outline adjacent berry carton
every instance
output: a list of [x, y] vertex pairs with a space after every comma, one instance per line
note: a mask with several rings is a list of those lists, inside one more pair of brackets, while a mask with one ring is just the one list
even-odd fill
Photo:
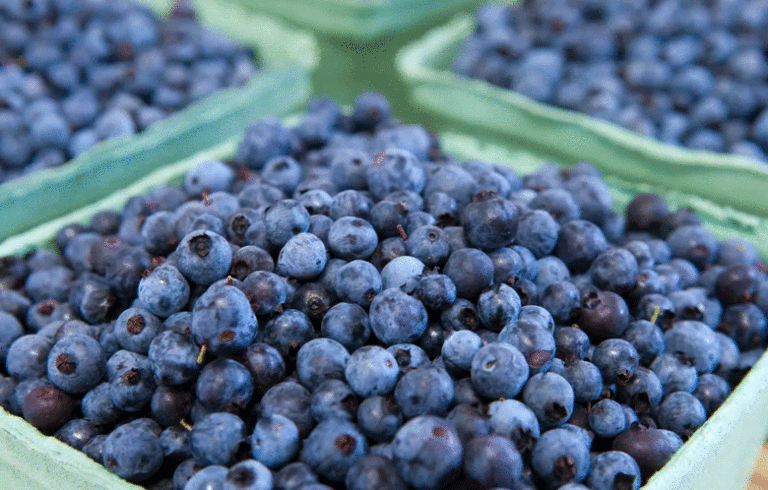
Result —
[[[216, 0], [194, 0], [193, 4], [202, 25], [223, 32], [237, 41], [252, 47], [256, 51], [261, 67], [255, 78], [243, 87], [223, 90], [192, 105], [136, 135], [109, 139], [60, 167], [37, 172], [0, 185], [0, 213], [3, 217], [0, 240], [90, 203], [159, 168], [226, 141], [243, 131], [249, 122], [258, 116], [286, 114], [304, 103], [311, 94], [309, 76], [318, 63], [318, 52], [315, 40], [310, 34], [289, 28], [279, 21], [268, 16], [249, 13], [237, 6], [221, 3]], [[170, 0], [140, 0], [162, 16], [166, 14], [174, 3]]]
[[[725, 402], [654, 477], [644, 486], [642, 490], [664, 490], [672, 488], [737, 490], [745, 487], [768, 427], [768, 421], [763, 410], [768, 403], [768, 356], [763, 356]], [[143, 488], [123, 481], [84, 455], [52, 437], [46, 437], [23, 420], [0, 409], [0, 473], [3, 477], [4, 488], [79, 490], [85, 488], [97, 490], [126, 490]], [[0, 256], [23, 253], [35, 247], [52, 245], [55, 234], [63, 225], [75, 222], [86, 224], [96, 212], [107, 209], [119, 210], [130, 197], [162, 184], [180, 182], [185, 172], [201, 162], [234, 157], [240, 138], [234, 139], [154, 171], [129, 185], [87, 206], [4, 241], [0, 246]], [[726, 208], [698, 195], [673, 190], [653, 188], [673, 207], [692, 207], [707, 227], [720, 238], [739, 237], [754, 243], [764, 259], [768, 256], [768, 229], [759, 216]], [[523, 148], [505, 137], [486, 139], [455, 132], [444, 132], [439, 135], [443, 150], [461, 160], [473, 158], [509, 165], [521, 173], [528, 173], [553, 160], [539, 156], [536, 149]], [[636, 193], [650, 191], [647, 183], [635, 183], [613, 173], [608, 169], [603, 173], [612, 193], [615, 210], [620, 213]], [[567, 158], [560, 158], [553, 161], [568, 166]], [[594, 147], [594, 153], [598, 155], [601, 149]], [[646, 161], [645, 165], [652, 166], [653, 161]], [[768, 199], [763, 197], [764, 210]], [[288, 118], [286, 124], [296, 120]]]
[[414, 103], [473, 133], [482, 134], [492, 133], [527, 148], [541, 157], [568, 162], [588, 160], [605, 172], [631, 181], [647, 183], [654, 191], [664, 188], [703, 197], [726, 207], [744, 211], [762, 218], [768, 217], [768, 201], [764, 195], [768, 184], [768, 166], [748, 158], [673, 147], [585, 115], [538, 103], [515, 92], [497, 87], [483, 81], [460, 76], [452, 71], [452, 63], [463, 41], [474, 29], [473, 17], [461, 14], [445, 25], [431, 31], [399, 52], [396, 61], [398, 69], [409, 86]]
[[439, 0], [428, 2], [420, 0], [233, 0], [247, 8], [277, 16], [322, 34], [352, 37], [357, 40], [375, 39], [385, 34], [420, 25], [434, 18], [454, 12], [467, 5], [480, 3], [476, 0]]

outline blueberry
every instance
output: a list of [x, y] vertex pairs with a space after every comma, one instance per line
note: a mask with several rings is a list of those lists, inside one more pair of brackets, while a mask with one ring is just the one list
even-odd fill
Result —
[[474, 438], [467, 443], [465, 447], [466, 455], [464, 461], [464, 471], [468, 478], [477, 482], [486, 487], [512, 487], [521, 478], [523, 462], [520, 454], [510, 440], [496, 435], [481, 435]]
[[243, 281], [243, 291], [256, 315], [269, 315], [279, 311], [283, 305], [289, 302], [293, 295], [294, 290], [288, 283], [286, 279], [274, 273], [266, 271], [255, 271], [247, 276]]
[[552, 427], [560, 425], [567, 421], [573, 412], [574, 392], [571, 386], [562, 376], [552, 373], [539, 373], [531, 377], [526, 384], [523, 393], [524, 402], [533, 410], [543, 427]]
[[310, 409], [313, 417], [317, 422], [321, 422], [327, 419], [338, 418], [349, 420], [353, 420], [358, 408], [358, 399], [347, 383], [338, 379], [327, 379], [318, 385], [315, 389], [312, 395]]
[[374, 395], [364, 399], [360, 404], [357, 411], [357, 422], [362, 432], [370, 439], [377, 442], [384, 442], [391, 441], [403, 422], [403, 416], [395, 399], [391, 397], [386, 397], [379, 395]]
[[407, 488], [401, 477], [398, 474], [392, 461], [384, 457], [375, 455], [366, 455], [356, 461], [350, 468], [345, 479], [345, 485], [348, 490], [372, 490], [376, 489], [387, 490], [404, 490]]
[[397, 361], [392, 353], [378, 346], [366, 345], [355, 350], [350, 356], [344, 369], [344, 374], [347, 382], [356, 394], [365, 398], [375, 395], [382, 395], [390, 393], [398, 382], [399, 369]]
[[314, 387], [329, 379], [344, 379], [344, 374], [350, 355], [346, 348], [335, 340], [323, 338], [308, 341], [298, 350], [296, 361], [296, 371], [300, 382], [307, 387]]
[[668, 242], [672, 251], [672, 256], [686, 259], [701, 269], [705, 268], [706, 265], [713, 263], [718, 251], [718, 241], [703, 227], [699, 225], [685, 225], [674, 230], [668, 237]]
[[378, 239], [375, 231], [369, 222], [362, 219], [350, 216], [346, 216], [335, 221], [331, 227], [328, 234], [328, 245], [331, 251], [336, 257], [348, 260], [367, 259], [372, 255], [378, 244]]
[[280, 252], [278, 256], [276, 267], [277, 272], [288, 277], [292, 277], [302, 280], [310, 280], [318, 276], [325, 267], [327, 258], [326, 253], [325, 246], [321, 240], [311, 233], [300, 233], [289, 239]]
[[680, 355], [674, 355], [669, 353], [659, 355], [651, 364], [651, 368], [656, 374], [662, 385], [664, 394], [668, 394], [679, 391], [693, 392], [697, 385], [698, 379], [696, 367], [688, 363], [687, 357]]
[[441, 416], [447, 413], [454, 394], [453, 380], [443, 369], [431, 366], [427, 366], [414, 369], [404, 374], [395, 388], [394, 395], [405, 417], [410, 418], [429, 414]]
[[109, 393], [112, 403], [121, 410], [129, 412], [137, 412], [149, 404], [156, 387], [150, 360], [141, 354], [125, 350], [121, 350], [113, 354], [107, 362], [107, 376], [109, 383]]
[[588, 353], [590, 343], [589, 338], [583, 330], [575, 327], [556, 327], [554, 335], [556, 346], [556, 356], [564, 361], [581, 360], [585, 359]]
[[109, 383], [103, 382], [85, 394], [81, 402], [81, 407], [84, 417], [97, 425], [105, 425], [116, 422], [122, 412], [112, 403], [109, 394]]
[[558, 258], [553, 256], [549, 256], [536, 260], [536, 266], [538, 273], [534, 281], [538, 291], [542, 292], [552, 283], [570, 279], [570, 272], [564, 262]]
[[398, 230], [398, 226], [407, 227], [407, 218], [409, 210], [407, 208], [405, 202], [397, 202], [386, 200], [381, 200], [370, 208], [370, 222], [376, 231], [382, 239], [399, 236]]
[[626, 421], [623, 409], [619, 403], [610, 399], [602, 399], [592, 406], [589, 415], [589, 423], [590, 427], [598, 437], [612, 438], [625, 430]]
[[86, 335], [78, 334], [73, 334], [59, 340], [54, 344], [49, 353], [47, 363], [48, 377], [54, 385], [68, 393], [84, 393], [95, 387], [101, 380], [105, 373], [105, 365], [106, 361], [104, 353], [98, 341]]
[[406, 150], [412, 153], [415, 157], [421, 161], [428, 160], [431, 152], [435, 144], [434, 139], [423, 127], [415, 124], [402, 124], [390, 127], [383, 127], [377, 131], [371, 143], [371, 149], [374, 153], [383, 150], [387, 150], [393, 148]]
[[456, 296], [457, 292], [456, 287], [452, 280], [444, 274], [434, 273], [422, 276], [416, 286], [415, 293], [424, 305], [430, 310], [440, 311], [452, 305], [456, 300]]
[[365, 152], [350, 148], [341, 148], [333, 152], [329, 160], [329, 165], [333, 182], [340, 189], [344, 189], [363, 190], [367, 188], [367, 179], [366, 174], [368, 169], [372, 163], [369, 155]]
[[161, 329], [161, 321], [147, 310], [140, 308], [128, 308], [119, 315], [115, 323], [114, 329], [114, 333], [121, 347], [124, 349], [146, 355], [149, 349], [150, 344]]
[[381, 276], [374, 266], [368, 262], [363, 260], [354, 260], [343, 265], [336, 271], [335, 283], [335, 291], [340, 301], [354, 303], [362, 307], [366, 307], [370, 306], [371, 302], [382, 289], [382, 280]]
[[[413, 418], [399, 429], [393, 441], [393, 460], [400, 475], [407, 484], [419, 490], [437, 489], [443, 481], [462, 465], [463, 447], [455, 429], [450, 422], [432, 415], [424, 415]], [[426, 467], [420, 463], [424, 461], [434, 461], [434, 463]]]
[[749, 303], [756, 297], [761, 280], [756, 270], [752, 267], [742, 264], [735, 264], [724, 270], [717, 278], [715, 284], [715, 293], [724, 306], [741, 303]]
[[368, 92], [360, 95], [355, 99], [353, 106], [353, 112], [351, 116], [351, 121], [356, 129], [363, 130], [372, 130], [385, 123], [390, 119], [390, 107], [388, 101], [380, 94], [373, 92]]
[[219, 465], [211, 465], [203, 468], [196, 472], [192, 469], [190, 470], [191, 474], [183, 487], [184, 490], [210, 490], [222, 488], [224, 480], [228, 474], [228, 470], [225, 466]]
[[103, 448], [107, 435], [102, 434], [93, 437], [89, 442], [82, 447], [82, 452], [87, 456], [93, 460], [100, 464], [102, 463], [103, 453]]
[[594, 259], [608, 248], [607, 241], [604, 234], [597, 225], [585, 220], [574, 219], [562, 225], [560, 229], [559, 238], [555, 250], [555, 255], [559, 258], [568, 266], [572, 273], [581, 273], [586, 271]]
[[[190, 414], [193, 403], [193, 397], [191, 393], [183, 389], [165, 385], [159, 385], [155, 390], [150, 401], [150, 409], [153, 419], [164, 427], [174, 427], [178, 428], [178, 424]], [[187, 447], [185, 447], [184, 458], [190, 455]], [[188, 435], [185, 429], [182, 428], [184, 434]], [[188, 447], [188, 440], [184, 443]]]
[[736, 369], [739, 363], [740, 351], [734, 340], [724, 334], [719, 332], [715, 332], [715, 335], [720, 345], [721, 354], [720, 361], [716, 374], [727, 379], [732, 372]]
[[477, 302], [478, 311], [478, 315], [483, 326], [488, 329], [495, 331], [499, 331], [510, 322], [516, 320], [519, 315], [522, 305], [519, 297], [512, 287], [502, 283], [496, 284], [481, 294]]
[[612, 248], [598, 255], [594, 260], [591, 266], [590, 271], [591, 276], [594, 283], [600, 289], [612, 291], [622, 294], [627, 292], [635, 286], [638, 274], [638, 268], [637, 261], [632, 253], [625, 249], [621, 248]]
[[758, 346], [763, 345], [768, 334], [768, 329], [765, 315], [755, 304], [740, 304], [728, 306], [724, 312], [718, 328], [735, 340], [740, 349], [745, 350]]
[[423, 192], [426, 197], [434, 192], [443, 192], [454, 198], [461, 209], [471, 202], [472, 196], [476, 194], [479, 190], [479, 185], [472, 175], [461, 167], [454, 164], [442, 165], [433, 173], [428, 176], [426, 185]]
[[420, 337], [427, 328], [427, 312], [421, 302], [397, 289], [386, 289], [377, 295], [371, 303], [369, 316], [372, 330], [375, 336], [387, 345], [412, 342]]
[[528, 379], [529, 369], [524, 357], [517, 348], [503, 342], [496, 342], [487, 345], [479, 349], [472, 358], [471, 369], [471, 377], [473, 386], [479, 394], [488, 398], [512, 398], [518, 394]]
[[336, 220], [342, 217], [349, 216], [358, 217], [367, 220], [372, 220], [372, 210], [374, 203], [369, 194], [354, 190], [348, 189], [337, 193], [332, 197], [329, 212], [330, 219]]
[[405, 343], [406, 344], [394, 344], [386, 349], [395, 357], [401, 375], [419, 367], [425, 366], [430, 364], [430, 360], [425, 351], [417, 345]]
[[307, 231], [309, 227], [310, 215], [301, 203], [292, 199], [283, 199], [272, 204], [267, 208], [264, 217], [265, 230], [270, 246], [280, 248], [284, 246], [288, 241], [293, 236]]
[[191, 435], [191, 444], [193, 457], [197, 465], [228, 465], [233, 461], [241, 444], [245, 439], [245, 427], [243, 421], [235, 415], [223, 412], [216, 412], [205, 417], [194, 425]]
[[321, 334], [325, 337], [335, 340], [342, 344], [348, 350], [353, 351], [366, 343], [370, 335], [370, 324], [367, 313], [361, 306], [354, 304], [340, 302], [330, 308], [322, 320], [321, 327]]
[[615, 438], [612, 447], [614, 451], [621, 451], [630, 455], [638, 465], [641, 471], [643, 479], [647, 480], [669, 460], [675, 450], [668, 440], [663, 430], [647, 428], [638, 423], [634, 423], [625, 431]]
[[320, 475], [332, 481], [342, 481], [353, 464], [367, 452], [367, 442], [364, 436], [355, 425], [348, 421], [340, 419], [329, 419], [320, 423], [309, 435], [304, 443], [300, 458], [311, 467]]
[[262, 183], [253, 183], [245, 186], [238, 195], [238, 203], [244, 208], [252, 208], [257, 209], [261, 207], [266, 207], [276, 203], [286, 197], [280, 189], [270, 185]]
[[260, 405], [259, 416], [264, 417], [277, 414], [282, 415], [290, 419], [296, 426], [302, 439], [305, 439], [312, 429], [314, 422], [310, 410], [311, 398], [311, 394], [308, 390], [298, 383], [291, 380], [287, 380], [272, 387], [266, 392], [262, 398]]
[[450, 254], [450, 246], [441, 228], [431, 225], [426, 225], [417, 228], [410, 233], [406, 243], [408, 254], [418, 259], [429, 267], [442, 266], [448, 258]]
[[684, 356], [696, 368], [699, 373], [711, 373], [716, 367], [720, 358], [720, 345], [712, 330], [706, 324], [696, 321], [687, 320], [675, 322], [674, 327], [665, 333], [665, 339], [668, 352]]
[[517, 230], [520, 213], [517, 207], [505, 199], [488, 192], [481, 192], [473, 198], [473, 202], [467, 205], [462, 212], [461, 220], [468, 240], [471, 245], [481, 249], [494, 249], [510, 243], [513, 239]]
[[150, 272], [149, 276], [140, 280], [138, 286], [138, 296], [140, 300], [152, 314], [165, 318], [182, 310], [189, 300], [190, 294], [190, 286], [176, 267], [168, 264], [164, 264]]
[[635, 460], [629, 455], [621, 451], [608, 451], [595, 457], [590, 469], [587, 480], [590, 487], [596, 490], [605, 490], [614, 489], [618, 486], [623, 486], [628, 489], [632, 489], [636, 490], [640, 488], [642, 481], [640, 468]]
[[624, 384], [630, 381], [637, 369], [639, 364], [639, 359], [637, 351], [632, 344], [622, 339], [615, 338], [602, 341], [597, 347], [591, 357], [592, 362], [599, 368], [605, 383], [611, 384], [615, 383]]
[[419, 193], [424, 189], [426, 181], [425, 173], [418, 160], [410, 151], [400, 148], [396, 149], [392, 148], [374, 155], [372, 164], [367, 168], [366, 177], [368, 189], [376, 198], [380, 199], [394, 191], [407, 190]]
[[537, 209], [524, 214], [520, 217], [515, 237], [515, 242], [526, 247], [538, 258], [549, 255], [554, 249], [557, 242], [560, 228], [560, 224], [547, 212], [543, 210]]
[[473, 248], [466, 248], [455, 251], [451, 254], [444, 268], [444, 274], [448, 276], [456, 285], [458, 297], [471, 300], [475, 300], [480, 294], [484, 290], [492, 283], [494, 274], [494, 267], [492, 262], [488, 256], [480, 250]]
[[254, 339], [258, 330], [258, 322], [246, 295], [234, 286], [224, 286], [219, 288], [209, 288], [197, 301], [193, 309], [191, 332], [196, 342], [201, 346], [206, 345], [209, 351], [214, 354], [234, 352], [245, 349]]
[[322, 283], [318, 282], [309, 282], [303, 284], [296, 289], [289, 307], [299, 310], [304, 313], [308, 317], [310, 321], [319, 323], [331, 306], [336, 300], [335, 294], [324, 287]]
[[247, 406], [253, 394], [253, 381], [250, 371], [240, 363], [229, 359], [218, 359], [206, 365], [200, 372], [196, 380], [195, 392], [197, 400], [202, 407], [212, 412], [228, 412], [237, 414]]
[[210, 231], [193, 231], [184, 237], [177, 249], [178, 258], [176, 265], [179, 271], [192, 282], [203, 285], [208, 285], [225, 276], [230, 267], [232, 259], [232, 251], [225, 238], [218, 234]]
[[579, 292], [576, 286], [570, 281], [565, 280], [553, 282], [543, 289], [540, 295], [539, 301], [542, 307], [550, 311], [554, 319], [560, 323], [567, 323], [573, 316], [580, 302]]
[[70, 269], [64, 266], [57, 266], [45, 271], [35, 271], [28, 275], [24, 284], [24, 287], [33, 302], [37, 302], [49, 299], [55, 299], [60, 301], [64, 301], [68, 298], [70, 285], [74, 277], [74, 272]]
[[256, 423], [251, 438], [251, 446], [252, 454], [255, 459], [271, 469], [279, 468], [293, 459], [298, 453], [300, 445], [299, 433], [295, 424], [285, 416], [277, 414], [264, 416]]
[[231, 467], [224, 480], [222, 490], [271, 490], [273, 487], [273, 481], [272, 474], [266, 466], [255, 460], [249, 459], [240, 462]]
[[524, 305], [520, 310], [520, 314], [518, 318], [519, 322], [526, 322], [535, 324], [551, 334], [554, 334], [555, 328], [555, 324], [554, 319], [548, 310], [540, 306], [534, 305]]
[[578, 360], [572, 359], [572, 362], [566, 363], [562, 376], [566, 379], [573, 389], [575, 402], [581, 403], [594, 402], [602, 395], [603, 389], [603, 380], [599, 368], [592, 363], [584, 360]]
[[103, 463], [106, 468], [120, 477], [133, 482], [141, 482], [153, 476], [160, 468], [163, 462], [163, 450], [159, 438], [149, 430], [137, 425], [126, 424], [118, 427], [107, 436], [103, 448]]
[[588, 334], [593, 341], [598, 341], [621, 335], [627, 329], [629, 320], [629, 313], [627, 305], [623, 298], [615, 293], [607, 291], [602, 291], [595, 293], [591, 293], [582, 300], [582, 306], [578, 309], [577, 322], [578, 326]]
[[576, 431], [568, 429], [567, 423], [563, 428], [556, 428], [544, 432], [535, 444], [531, 453], [531, 466], [535, 475], [542, 479], [549, 489], [570, 483], [578, 483], [585, 479], [590, 469], [590, 445], [581, 434]]
[[24, 335], [14, 340], [8, 348], [5, 363], [7, 373], [17, 379], [21, 380], [37, 378], [45, 376], [47, 368], [47, 361], [53, 342], [49, 339], [40, 335]]
[[190, 334], [186, 334], [171, 330], [161, 332], [151, 341], [148, 351], [148, 357], [152, 364], [152, 368], [155, 375], [160, 381], [166, 384], [177, 386], [192, 380], [201, 367], [196, 360], [200, 349]]
[[381, 271], [381, 279], [384, 289], [405, 287], [409, 290], [417, 284], [419, 278], [426, 269], [425, 264], [417, 258], [408, 255], [404, 255], [393, 259], [385, 265]]
[[[17, 407], [11, 407], [14, 413], [20, 415], [33, 426], [45, 434], [52, 434], [69, 420], [75, 408], [75, 402], [66, 393], [42, 379], [27, 382], [28, 391], [16, 401]], [[20, 382], [15, 391], [19, 392], [25, 382]]]
[[702, 404], [706, 411], [708, 416], [711, 416], [722, 404], [731, 392], [731, 388], [727, 381], [721, 377], [715, 374], [702, 374], [699, 378], [697, 387], [693, 394]]
[[299, 348], [307, 342], [315, 338], [315, 332], [311, 322], [307, 315], [301, 311], [294, 309], [288, 309], [271, 319], [264, 327], [257, 338], [258, 341], [269, 345], [274, 348], [286, 359], [294, 359]]

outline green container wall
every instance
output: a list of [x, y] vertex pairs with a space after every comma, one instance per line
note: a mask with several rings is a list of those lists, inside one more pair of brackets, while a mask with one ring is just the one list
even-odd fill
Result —
[[435, 0], [431, 1], [417, 0], [231, 0], [255, 11], [268, 13], [323, 35], [342, 36], [357, 40], [369, 40], [425, 24], [438, 17], [458, 10], [469, 5], [480, 3], [480, 0]]
[[[644, 490], [684, 489], [689, 490], [731, 490], [744, 489], [768, 425], [764, 407], [768, 405], [768, 357], [763, 357], [721, 407], [676, 454], [670, 462], [645, 486]], [[140, 488], [119, 479], [81, 453], [50, 437], [43, 436], [24, 421], [0, 409], [0, 479], [3, 488], [79, 490], [127, 490]], [[129, 197], [168, 182], [181, 182], [183, 174], [197, 163], [213, 158], [227, 158], [234, 154], [238, 140], [234, 140], [158, 170], [127, 187], [82, 209], [35, 228], [0, 244], [0, 256], [23, 253], [37, 246], [51, 246], [54, 235], [61, 226], [73, 222], [87, 223], [92, 215], [103, 209], [119, 210]], [[529, 173], [549, 161], [532, 152], [523, 150], [502, 137], [486, 139], [455, 132], [443, 132], [440, 136], [445, 151], [461, 159], [476, 158], [511, 166], [521, 173]], [[661, 191], [673, 207], [690, 206], [702, 213], [706, 225], [720, 236], [732, 236], [753, 239], [752, 234], [743, 232], [751, 226], [754, 217], [724, 209], [703, 198], [674, 191]], [[607, 171], [605, 176], [613, 195], [615, 211], [621, 211], [636, 193], [649, 190], [649, 185], [629, 182]]]
[[[140, 134], [108, 140], [59, 168], [41, 171], [0, 185], [0, 216], [4, 217], [0, 231], [0, 240], [78, 208], [110, 193], [160, 167], [221, 143], [240, 133], [256, 117], [267, 115], [284, 115], [304, 103], [310, 95], [310, 73], [318, 64], [317, 43], [311, 35], [287, 27], [279, 21], [266, 16], [248, 13], [241, 7], [212, 0], [194, 0], [194, 4], [200, 20], [204, 25], [221, 31], [256, 50], [261, 63], [261, 71], [256, 78], [243, 87], [221, 91], [159, 122]], [[173, 3], [169, 0], [141, 0], [160, 15], [168, 11]]]
[[[706, 198], [726, 207], [751, 214], [762, 219], [768, 217], [768, 166], [747, 158], [672, 147], [587, 116], [538, 103], [518, 94], [481, 81], [459, 76], [451, 71], [452, 62], [463, 40], [472, 32], [474, 25], [471, 16], [461, 15], [443, 27], [435, 29], [403, 49], [397, 56], [397, 68], [410, 87], [413, 103], [465, 130], [477, 134], [496, 134], [512, 144], [526, 148], [544, 158], [570, 163], [584, 160], [592, 162], [602, 170], [631, 181], [647, 183], [655, 188], [665, 188]], [[759, 243], [765, 256], [768, 245]]]

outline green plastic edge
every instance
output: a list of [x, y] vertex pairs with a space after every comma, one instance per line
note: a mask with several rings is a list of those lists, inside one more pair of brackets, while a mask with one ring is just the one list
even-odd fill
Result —
[[[720, 408], [675, 455], [671, 461], [644, 486], [642, 490], [663, 490], [683, 488], [693, 490], [717, 489], [722, 490], [744, 489], [768, 426], [763, 408], [768, 404], [768, 358], [764, 355]], [[142, 488], [123, 481], [79, 452], [50, 437], [45, 437], [21, 419], [0, 409], [0, 477], [7, 488], [80, 490], [125, 490]], [[59, 226], [71, 222], [86, 222], [96, 212], [103, 209], [119, 209], [130, 196], [166, 182], [179, 182], [186, 171], [201, 161], [226, 158], [234, 154], [239, 138], [230, 141], [158, 170], [127, 187], [89, 206], [6, 241], [0, 245], [0, 256], [22, 253], [34, 246], [49, 245]], [[448, 132], [439, 134], [445, 152], [461, 158], [477, 158], [511, 166], [521, 173], [530, 172], [547, 162], [535, 154], [459, 133]], [[705, 212], [704, 221], [719, 235], [752, 238], [742, 232], [740, 226], [754, 218], [740, 214], [734, 227], [729, 220], [722, 221], [717, 217], [730, 216], [727, 212], [717, 214], [717, 206], [699, 197], [672, 192], [664, 196], [674, 205], [688, 205]], [[615, 208], [620, 211], [635, 192], [642, 191], [646, 185], [627, 182], [618, 177], [607, 175], [606, 179], [611, 187]], [[284, 120], [288, 125], [295, 121], [294, 117]]]
[[705, 197], [717, 203], [764, 217], [768, 216], [768, 165], [743, 157], [690, 150], [669, 146], [591, 117], [541, 104], [511, 91], [499, 88], [485, 82], [456, 75], [449, 68], [461, 42], [473, 30], [473, 21], [470, 15], [461, 15], [402, 49], [396, 57], [397, 68], [412, 90], [412, 98], [415, 103], [461, 126], [463, 130], [475, 133], [493, 133], [507, 138], [508, 143], [527, 148], [544, 158], [568, 162], [586, 160], [592, 162], [602, 170], [629, 180], [659, 186]]
[[465, 6], [480, 3], [480, 0], [434, 0], [430, 2], [421, 0], [241, 0], [233, 0], [254, 11], [261, 11], [283, 18], [288, 21], [327, 35], [348, 36], [360, 41], [375, 39], [389, 33], [416, 26], [443, 14], [447, 14]]
[[[0, 214], [3, 218], [0, 239], [8, 237], [91, 202], [120, 188], [124, 182], [130, 182], [155, 169], [227, 140], [241, 132], [255, 117], [267, 115], [283, 115], [304, 103], [311, 94], [309, 72], [317, 66], [319, 57], [315, 40], [311, 35], [288, 28], [281, 22], [262, 15], [255, 15], [238, 6], [210, 0], [195, 0], [195, 6], [202, 22], [210, 27], [223, 30], [236, 39], [255, 47], [262, 59], [263, 69], [255, 79], [242, 88], [223, 90], [175, 114], [137, 135], [105, 141], [79, 157], [58, 168], [41, 171], [0, 185]], [[157, 12], [166, 12], [172, 3], [166, 0], [141, 0]]]

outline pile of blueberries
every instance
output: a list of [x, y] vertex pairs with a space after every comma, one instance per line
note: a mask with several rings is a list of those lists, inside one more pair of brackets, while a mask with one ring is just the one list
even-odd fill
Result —
[[189, 170], [181, 187], [165, 186], [131, 198], [120, 212], [100, 211], [87, 225], [69, 224], [56, 235], [57, 251], [43, 249], [0, 259], [0, 406], [82, 452], [121, 477], [156, 490], [305, 490], [506, 489], [619, 490], [639, 488], [714, 412], [763, 353], [767, 342], [768, 278], [753, 246], [739, 239], [717, 241], [689, 208], [673, 211], [655, 194], [638, 194], [621, 215], [613, 212], [610, 193], [597, 168], [584, 162], [565, 170], [552, 164], [522, 178], [510, 167], [474, 160], [460, 162], [443, 152], [436, 137], [418, 125], [400, 124], [381, 95], [369, 92], [358, 97], [349, 113], [328, 98], [313, 99], [304, 118], [294, 128], [266, 118], [248, 129], [233, 161], [206, 161]]
[[768, 161], [768, 62], [766, 58], [768, 19], [768, 3], [758, 0], [525, 0], [514, 6], [489, 4], [479, 9], [476, 16], [476, 30], [463, 44], [453, 66], [459, 74], [485, 80], [495, 85], [514, 90], [535, 100], [603, 119], [664, 143], [717, 152], [728, 152]]
[[257, 63], [253, 52], [221, 34], [202, 27], [195, 19], [194, 11], [183, 1], [177, 2], [167, 19], [157, 20], [149, 9], [127, 0], [12, 0], [0, 2], [0, 166], [0, 182], [42, 169], [58, 166], [88, 150], [101, 140], [140, 132], [170, 114], [222, 88], [242, 86], [256, 74]]

